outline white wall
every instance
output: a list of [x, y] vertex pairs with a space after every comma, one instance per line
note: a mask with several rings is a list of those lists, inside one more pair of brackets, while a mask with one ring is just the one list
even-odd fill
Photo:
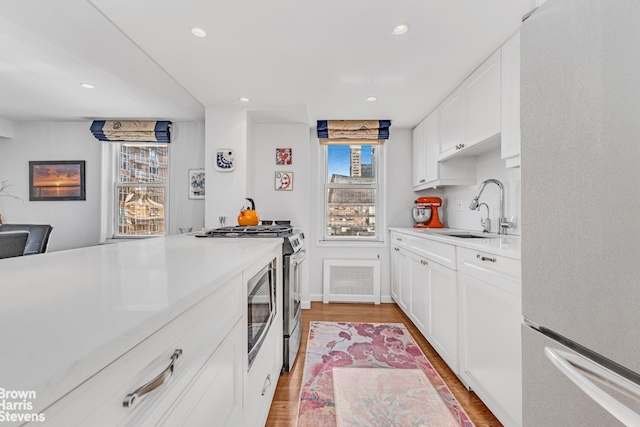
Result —
[[[226, 216], [226, 226], [237, 225], [237, 217], [241, 207], [245, 204], [247, 195], [247, 147], [248, 127], [247, 110], [238, 108], [228, 107], [208, 106], [205, 112], [205, 163], [206, 179], [205, 216], [205, 228], [219, 228], [219, 216]], [[215, 171], [213, 167], [215, 151], [223, 148], [234, 149], [236, 165], [234, 171], [224, 172]]]
[[[498, 150], [494, 150], [477, 158], [476, 169], [476, 186], [450, 186], [444, 188], [443, 205], [441, 212], [446, 227], [481, 231], [480, 218], [487, 216], [486, 209], [483, 205], [480, 211], [470, 211], [469, 206], [473, 198], [478, 194], [481, 183], [485, 180], [491, 178], [499, 180], [504, 185], [505, 209], [505, 216], [509, 217], [516, 216], [515, 227], [508, 230], [509, 234], [520, 235], [521, 226], [520, 221], [521, 213], [521, 184], [519, 168], [506, 168]], [[497, 232], [497, 219], [499, 215], [499, 190], [497, 185], [488, 183], [479, 200], [489, 206], [492, 225], [492, 232]], [[457, 201], [461, 201], [462, 206], [461, 210], [457, 210]]]
[[[49, 246], [49, 251], [54, 251], [96, 245], [100, 241], [101, 194], [101, 143], [93, 137], [89, 130], [91, 121], [81, 122], [13, 122], [14, 138], [0, 140], [0, 180], [9, 180], [11, 193], [23, 199], [19, 201], [6, 197], [0, 197], [0, 212], [5, 223], [45, 223], [54, 225], [54, 229]], [[174, 137], [171, 150], [170, 173], [169, 227], [172, 234], [181, 226], [202, 227], [204, 220], [204, 205], [202, 200], [188, 200], [188, 168], [203, 168], [204, 137], [202, 123], [174, 123]], [[84, 160], [86, 164], [86, 201], [29, 201], [28, 185], [29, 181], [28, 164], [29, 160]]]
[[[21, 223], [52, 224], [54, 228], [48, 250], [53, 251], [95, 245], [99, 241], [100, 220], [101, 145], [89, 132], [90, 122], [14, 122], [14, 135], [12, 139], [4, 139], [0, 141], [0, 180], [8, 180], [12, 185], [10, 192], [24, 200], [20, 201], [5, 197], [0, 197], [0, 211], [4, 223]], [[29, 161], [45, 161], [48, 160], [85, 160], [86, 194], [86, 201], [29, 201]]]

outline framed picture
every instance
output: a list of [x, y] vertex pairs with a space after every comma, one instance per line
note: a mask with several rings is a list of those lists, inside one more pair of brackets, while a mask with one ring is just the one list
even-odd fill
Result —
[[205, 169], [189, 169], [189, 199], [205, 199]]
[[85, 173], [85, 161], [29, 161], [29, 201], [55, 201], [86, 200]]
[[214, 163], [214, 170], [222, 172], [229, 172], [235, 170], [235, 154], [233, 149], [224, 148], [216, 150], [215, 154]]
[[293, 172], [281, 172], [277, 171], [279, 172], [275, 172], [275, 190], [280, 191], [291, 191], [293, 188]]
[[276, 148], [276, 165], [291, 165], [292, 163], [292, 148]]

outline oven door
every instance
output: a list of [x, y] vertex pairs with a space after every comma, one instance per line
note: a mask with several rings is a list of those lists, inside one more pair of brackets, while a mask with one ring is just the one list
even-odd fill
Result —
[[296, 319], [299, 319], [301, 307], [301, 290], [302, 264], [307, 255], [306, 250], [301, 250], [285, 258], [289, 260], [285, 267], [286, 281], [284, 293], [284, 311], [285, 315], [284, 324], [284, 335], [291, 335], [296, 326]]
[[247, 295], [248, 299], [247, 314], [248, 340], [248, 367], [250, 368], [268, 332], [276, 313], [275, 292], [276, 285], [275, 280], [274, 260], [248, 281], [248, 291]]

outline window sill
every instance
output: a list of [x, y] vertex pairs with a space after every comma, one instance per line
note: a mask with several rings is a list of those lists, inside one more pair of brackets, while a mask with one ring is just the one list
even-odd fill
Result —
[[387, 241], [383, 240], [359, 241], [355, 240], [320, 240], [316, 242], [317, 247], [339, 247], [346, 248], [350, 247], [357, 248], [370, 248], [387, 247]]

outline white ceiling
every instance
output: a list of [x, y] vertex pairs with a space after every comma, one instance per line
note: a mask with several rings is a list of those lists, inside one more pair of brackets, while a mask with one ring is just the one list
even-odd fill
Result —
[[[33, 120], [80, 120], [102, 118], [147, 118], [175, 120], [204, 120], [204, 105], [238, 106], [258, 111], [262, 120], [303, 122], [313, 126], [318, 119], [392, 119], [394, 127], [414, 127], [485, 58], [518, 29], [522, 16], [534, 6], [532, 0], [125, 0], [0, 0], [0, 118], [12, 121]], [[410, 23], [411, 29], [405, 36], [393, 36], [390, 29], [399, 23]], [[190, 31], [195, 25], [207, 31], [207, 38], [195, 38]], [[94, 84], [94, 90], [80, 87], [83, 82]], [[377, 96], [378, 102], [366, 102], [367, 96]], [[251, 98], [247, 105], [238, 101], [240, 97]]]

